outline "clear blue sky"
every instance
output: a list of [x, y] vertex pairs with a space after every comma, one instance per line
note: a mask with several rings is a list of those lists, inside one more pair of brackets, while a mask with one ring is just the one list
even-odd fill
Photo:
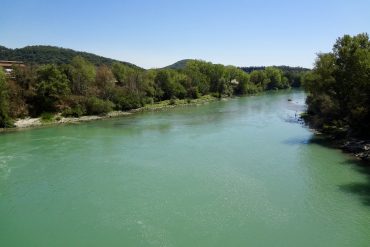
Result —
[[87, 0], [83, 1], [73, 0], [53, 1], [47, 0], [1, 1], [0, 8], [0, 44], [12, 48], [17, 48], [29, 45], [47, 44], [91, 52], [101, 55], [130, 62], [146, 68], [155, 67], [162, 67], [184, 58], [196, 58], [218, 63], [241, 66], [264, 65], [289, 65], [311, 67], [317, 52], [326, 52], [330, 50], [336, 38], [345, 34], [356, 34], [362, 32], [370, 32], [370, 0], [329, 0], [292, 1], [203, 0], [145, 0], [118, 1], [108, 0]]

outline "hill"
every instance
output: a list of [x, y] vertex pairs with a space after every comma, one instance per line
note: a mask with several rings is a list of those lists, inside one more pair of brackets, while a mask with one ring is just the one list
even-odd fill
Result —
[[181, 69], [185, 68], [185, 67], [187, 63], [187, 62], [195, 60], [196, 59], [184, 59], [179, 61], [178, 61], [171, 65], [165, 67], [163, 68], [172, 69]]
[[39, 46], [27, 46], [23, 48], [11, 49], [7, 48], [3, 46], [0, 46], [0, 60], [13, 60], [22, 61], [28, 64], [66, 64], [70, 63], [75, 56], [81, 56], [97, 66], [103, 64], [110, 65], [114, 62], [119, 62], [134, 68], [140, 68], [133, 64], [112, 59], [96, 55], [91, 53], [78, 51], [73, 50], [59, 47], [38, 45]]

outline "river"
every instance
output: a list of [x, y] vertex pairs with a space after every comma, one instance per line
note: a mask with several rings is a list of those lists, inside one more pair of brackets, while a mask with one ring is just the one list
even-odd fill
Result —
[[8, 247], [27, 246], [187, 246], [218, 246], [331, 247], [370, 247], [370, 176], [368, 170], [357, 165], [355, 160], [338, 150], [328, 148], [316, 141], [312, 132], [296, 121], [295, 116], [304, 109], [305, 94], [301, 91], [284, 91], [226, 100], [199, 106], [180, 107], [157, 112], [144, 112], [121, 118], [71, 125], [63, 125], [0, 134], [0, 246]]

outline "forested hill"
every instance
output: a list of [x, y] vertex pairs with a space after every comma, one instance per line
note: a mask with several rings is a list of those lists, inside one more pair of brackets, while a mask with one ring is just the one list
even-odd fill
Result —
[[178, 61], [173, 64], [170, 65], [165, 67], [165, 68], [170, 69], [183, 69], [185, 68], [187, 63], [190, 61], [195, 61], [195, 59], [184, 59], [179, 61]]
[[110, 65], [114, 62], [119, 62], [129, 66], [133, 68], [140, 68], [133, 64], [126, 62], [119, 61], [112, 59], [100, 56], [90, 53], [77, 51], [70, 49], [63, 48], [51, 46], [45, 46], [39, 45], [37, 46], [27, 46], [23, 48], [11, 49], [7, 48], [3, 46], [0, 46], [0, 60], [11, 60], [22, 61], [28, 64], [55, 64], [59, 65], [64, 64], [70, 64], [73, 58], [77, 56], [81, 56], [93, 64], [98, 66], [103, 64]]

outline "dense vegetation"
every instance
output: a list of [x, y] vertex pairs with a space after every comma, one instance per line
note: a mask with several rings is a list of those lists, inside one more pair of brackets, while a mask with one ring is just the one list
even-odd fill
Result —
[[0, 68], [0, 127], [2, 128], [11, 126], [11, 122], [9, 116], [9, 109], [8, 105], [9, 99], [7, 90], [7, 86], [5, 74]]
[[333, 47], [332, 52], [318, 54], [313, 71], [309, 73], [305, 76], [304, 85], [309, 94], [307, 100], [308, 108], [306, 118], [310, 125], [327, 133], [339, 135], [351, 136], [370, 137], [370, 42], [368, 34], [359, 34], [352, 37], [348, 35], [338, 38]]
[[[302, 84], [303, 79], [303, 75], [310, 70], [306, 68], [299, 67], [281, 66], [270, 66], [277, 69], [281, 71], [282, 72], [282, 76], [287, 78], [289, 82], [289, 85], [293, 87], [300, 87]], [[249, 74], [253, 72], [254, 72], [254, 76], [260, 76], [262, 80], [267, 77], [265, 74], [267, 66], [253, 66], [249, 67], [241, 67], [239, 68]], [[185, 68], [186, 64], [190, 61], [195, 61], [191, 59], [184, 59], [166, 67], [164, 68], [180, 70]], [[260, 72], [255, 72], [253, 71], [262, 71]]]
[[104, 114], [113, 110], [128, 110], [141, 107], [146, 104], [165, 100], [186, 99], [190, 101], [205, 95], [211, 95], [215, 97], [229, 97], [235, 95], [253, 94], [264, 90], [288, 88], [295, 82], [285, 77], [282, 71], [273, 67], [268, 67], [263, 70], [255, 71], [249, 74], [234, 66], [227, 66], [196, 60], [188, 60], [181, 69], [158, 69], [146, 70], [116, 62], [101, 65], [97, 66], [82, 56], [76, 56], [67, 64], [46, 64], [38, 65], [30, 64], [24, 67], [14, 67], [12, 74], [5, 77], [4, 72], [0, 73], [0, 90], [1, 94], [0, 107], [0, 121], [1, 127], [7, 127], [11, 125], [10, 119], [28, 116], [39, 116], [46, 113], [60, 113], [64, 116], [75, 116]]
[[[310, 71], [309, 69], [300, 67], [280, 66], [272, 66], [282, 71], [284, 77], [286, 77], [289, 81], [291, 86], [294, 87], [299, 87], [301, 86], [303, 81], [303, 77], [306, 73], [306, 72]], [[248, 73], [253, 73], [251, 72], [258, 73], [253, 71], [263, 71], [267, 68], [265, 66], [261, 66], [255, 67], [257, 66], [254, 66], [250, 67], [241, 67], [242, 70]]]
[[[81, 56], [82, 57], [94, 65], [99, 66], [104, 64], [111, 65], [115, 62], [120, 62], [120, 61], [96, 55], [91, 53], [75, 51], [74, 50], [51, 46], [27, 46], [23, 48], [14, 49], [10, 49], [0, 45], [0, 60], [11, 60], [22, 61], [28, 64], [56, 64], [58, 65], [71, 63], [73, 58], [77, 56]], [[132, 64], [125, 62], [121, 62], [122, 63], [131, 67], [139, 68]]]

